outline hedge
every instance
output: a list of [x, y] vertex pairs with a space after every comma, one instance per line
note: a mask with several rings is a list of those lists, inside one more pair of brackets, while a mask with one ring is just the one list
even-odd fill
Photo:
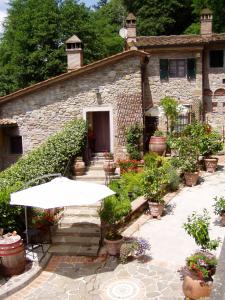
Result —
[[[87, 133], [87, 129], [85, 121], [81, 120], [74, 120], [65, 125], [63, 130], [51, 136], [41, 145], [22, 157], [17, 162], [7, 169], [0, 173], [0, 199], [1, 215], [5, 217], [4, 222], [0, 222], [5, 228], [10, 229], [15, 225], [14, 220], [20, 218], [21, 210], [9, 205], [10, 192], [14, 192], [20, 189], [28, 182], [36, 178], [47, 174], [58, 173], [64, 173], [66, 167], [70, 159], [81, 154], [83, 151], [85, 146]], [[36, 182], [32, 185], [40, 183]]]
[[21, 158], [14, 164], [10, 167], [4, 171], [0, 173], [0, 188], [13, 185], [17, 181], [24, 183], [43, 175], [54, 173], [63, 173], [67, 164], [69, 159], [82, 153], [85, 145], [86, 139], [87, 130], [85, 122], [82, 120], [73, 120], [66, 125], [63, 130], [55, 134], [50, 137], [42, 144], [38, 147], [31, 151], [26, 155]]

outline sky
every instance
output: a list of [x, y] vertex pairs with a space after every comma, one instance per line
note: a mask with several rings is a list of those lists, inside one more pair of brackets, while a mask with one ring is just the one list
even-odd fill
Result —
[[[9, 0], [0, 0], [0, 33], [2, 30], [2, 23], [7, 14], [7, 4]], [[79, 2], [84, 2], [87, 6], [91, 6], [97, 3], [99, 1], [97, 0], [83, 0]]]

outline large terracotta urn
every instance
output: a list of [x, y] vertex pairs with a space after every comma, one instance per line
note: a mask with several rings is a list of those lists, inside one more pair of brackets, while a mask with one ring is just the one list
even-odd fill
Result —
[[162, 155], [166, 152], [166, 137], [161, 137], [153, 136], [150, 138], [149, 147], [150, 151], [152, 152], [156, 152], [157, 154]]
[[195, 279], [190, 276], [186, 275], [184, 278], [183, 285], [183, 292], [185, 296], [191, 299], [198, 299], [204, 297], [209, 297], [211, 293], [212, 289], [212, 283], [211, 281], [207, 282], [205, 282], [201, 280]]

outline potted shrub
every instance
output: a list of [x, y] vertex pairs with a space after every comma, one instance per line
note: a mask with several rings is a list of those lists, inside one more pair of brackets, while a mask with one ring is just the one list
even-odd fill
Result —
[[102, 221], [105, 223], [105, 227], [106, 229], [104, 241], [108, 252], [111, 255], [115, 255], [119, 254], [121, 245], [122, 245], [123, 239], [123, 238], [119, 232], [118, 227], [118, 223], [127, 215], [128, 215], [131, 209], [131, 205], [129, 200], [127, 199], [121, 199], [116, 196], [110, 196], [105, 199], [99, 213]]
[[211, 156], [216, 154], [223, 149], [223, 145], [221, 137], [217, 132], [206, 132], [202, 138], [201, 141], [201, 153], [204, 157], [204, 161], [206, 170], [208, 172], [215, 172], [217, 167], [218, 161], [219, 160], [215, 157], [213, 157]]
[[219, 215], [220, 217], [221, 215], [221, 221], [223, 226], [225, 226], [225, 198], [223, 197], [215, 197], [214, 200], [215, 198], [214, 210], [215, 214]]
[[151, 217], [156, 217], [160, 219], [164, 209], [164, 200], [163, 198], [166, 192], [166, 188], [169, 182], [168, 166], [167, 162], [161, 165], [154, 165], [150, 168], [145, 169], [143, 176], [143, 189], [145, 197], [150, 201], [148, 201], [149, 205], [149, 209]]
[[139, 161], [135, 160], [132, 160], [128, 159], [126, 160], [118, 160], [117, 164], [119, 165], [120, 169], [120, 174], [124, 174], [128, 172], [136, 172], [138, 171]]
[[139, 257], [145, 255], [146, 250], [150, 250], [150, 246], [149, 242], [145, 239], [141, 238], [137, 238], [133, 237], [135, 238], [127, 238], [122, 244], [120, 250], [120, 260], [122, 264], [125, 264], [130, 256], [138, 258]]
[[197, 184], [199, 177], [199, 160], [198, 162], [199, 155], [199, 151], [196, 139], [184, 136], [179, 138], [179, 162], [181, 170], [184, 174], [185, 182], [187, 186], [193, 186]]
[[154, 134], [150, 139], [149, 145], [150, 151], [155, 152], [160, 155], [163, 155], [166, 151], [166, 137], [165, 137], [163, 132], [158, 130], [156, 130]]
[[108, 152], [107, 151], [104, 155], [105, 159], [105, 161], [103, 165], [103, 168], [107, 176], [108, 175], [115, 175], [116, 165], [116, 164], [113, 160], [113, 154]]
[[129, 156], [129, 159], [133, 160], [140, 160], [141, 158], [141, 139], [143, 136], [143, 130], [142, 126], [137, 123], [133, 125], [132, 125], [126, 129], [125, 133], [126, 145], [127, 152]]
[[217, 263], [216, 257], [208, 251], [215, 250], [219, 244], [219, 240], [211, 240], [209, 236], [209, 230], [210, 218], [206, 209], [205, 208], [203, 214], [198, 214], [195, 212], [190, 216], [188, 218], [186, 223], [184, 223], [184, 228], [187, 233], [194, 238], [197, 245], [201, 247], [201, 250], [188, 257], [186, 260], [186, 266], [180, 270], [184, 280], [183, 283], [183, 291], [186, 297], [193, 299], [198, 299], [201, 297], [209, 297], [211, 292], [212, 286], [212, 276], [214, 275]]

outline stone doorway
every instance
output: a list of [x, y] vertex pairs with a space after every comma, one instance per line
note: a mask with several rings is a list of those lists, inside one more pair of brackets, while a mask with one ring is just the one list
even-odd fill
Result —
[[109, 111], [96, 111], [92, 112], [88, 112], [87, 114], [88, 126], [89, 130], [88, 134], [89, 146], [90, 147], [92, 152], [96, 153], [103, 152], [110, 152], [110, 118]]

